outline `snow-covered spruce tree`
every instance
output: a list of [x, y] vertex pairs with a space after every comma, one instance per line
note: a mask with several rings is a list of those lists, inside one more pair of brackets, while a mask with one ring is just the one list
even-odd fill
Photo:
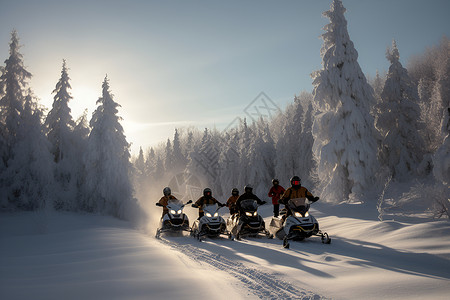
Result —
[[274, 142], [271, 136], [267, 123], [261, 117], [252, 127], [255, 136], [253, 141], [250, 146], [249, 157], [249, 183], [253, 184], [254, 189], [254, 193], [262, 197], [266, 195], [270, 186], [271, 182], [275, 175], [275, 164], [276, 152]]
[[[446, 116], [442, 123], [442, 133], [444, 136], [444, 141], [440, 148], [436, 152], [433, 158], [433, 165], [434, 163], [433, 173], [436, 178], [449, 188], [450, 188], [450, 106], [446, 110]], [[447, 208], [449, 205], [447, 203]]]
[[126, 140], [123, 129], [120, 123], [121, 118], [117, 115], [119, 104], [114, 101], [110, 90], [108, 78], [106, 76], [102, 86], [102, 96], [97, 101], [98, 106], [94, 113], [90, 122], [91, 130], [88, 141], [88, 148], [86, 154], [86, 165], [87, 171], [85, 184], [86, 190], [84, 208], [86, 211], [105, 213], [119, 218], [126, 219], [130, 217], [130, 213], [133, 213], [137, 203], [133, 196], [133, 192], [131, 178], [132, 166], [130, 160], [129, 144]]
[[16, 208], [30, 210], [43, 207], [47, 201], [51, 201], [51, 196], [47, 193], [52, 183], [52, 160], [47, 160], [50, 155], [47, 140], [42, 131], [41, 118], [42, 112], [37, 106], [27, 87], [31, 74], [25, 69], [22, 55], [19, 51], [20, 47], [17, 32], [13, 31], [11, 35], [10, 50], [10, 56], [5, 62], [0, 79], [0, 121], [2, 125], [3, 146], [2, 153], [2, 162], [3, 168], [0, 168], [0, 204], [2, 208], [12, 209]]
[[376, 75], [373, 81], [372, 85], [374, 92], [374, 96], [376, 100], [377, 103], [381, 101], [381, 95], [384, 85], [385, 79], [381, 77], [378, 70], [376, 71]]
[[44, 208], [47, 204], [50, 208], [54, 199], [54, 183], [53, 172], [54, 168], [52, 156], [50, 152], [50, 144], [45, 136], [41, 122], [42, 110], [38, 108], [36, 102], [30, 94], [26, 96], [24, 108], [20, 115], [20, 120], [15, 142], [11, 148], [12, 155], [7, 162], [8, 167], [2, 176], [11, 179], [6, 195], [9, 201], [14, 207], [25, 210], [33, 210]]
[[9, 53], [10, 54], [9, 58], [5, 60], [5, 65], [0, 80], [0, 120], [4, 126], [4, 134], [6, 145], [6, 152], [3, 157], [4, 162], [14, 155], [11, 152], [11, 147], [15, 143], [20, 124], [20, 115], [23, 110], [24, 106], [28, 81], [32, 75], [25, 69], [22, 55], [19, 51], [20, 47], [17, 32], [14, 30], [11, 34], [10, 48]]
[[240, 123], [239, 130], [238, 128], [239, 134], [239, 142], [238, 146], [239, 160], [239, 173], [237, 174], [242, 190], [246, 184], [255, 184], [250, 181], [250, 177], [249, 173], [250, 167], [249, 162], [250, 164], [250, 146], [254, 140], [254, 135], [252, 131], [249, 127], [245, 118]]
[[444, 36], [439, 45], [429, 48], [421, 55], [410, 60], [408, 66], [408, 72], [413, 79], [418, 85], [418, 91], [420, 100], [421, 114], [421, 118], [425, 126], [422, 135], [428, 153], [433, 153], [442, 145], [443, 137], [441, 134], [440, 125], [445, 116], [442, 112], [449, 106], [450, 100], [450, 39]]
[[283, 114], [284, 118], [282, 122], [282, 128], [276, 144], [276, 153], [277, 157], [276, 164], [276, 172], [275, 176], [280, 180], [281, 185], [289, 184], [289, 179], [294, 175], [302, 176], [298, 174], [300, 165], [299, 156], [299, 152], [301, 140], [300, 137], [302, 131], [303, 115], [304, 114], [303, 107], [298, 100], [297, 96], [295, 96], [294, 103], [289, 104]]
[[424, 149], [424, 143], [420, 136], [420, 132], [422, 128], [420, 121], [420, 109], [418, 101], [417, 87], [408, 75], [407, 70], [403, 68], [399, 60], [399, 53], [395, 41], [393, 41], [392, 50], [388, 49], [386, 57], [391, 62], [383, 90], [381, 94], [381, 100], [376, 107], [376, 126], [382, 135], [382, 163], [388, 166], [392, 174], [392, 177], [398, 180], [403, 180], [416, 173], [417, 167], [422, 160]]
[[344, 16], [345, 9], [340, 0], [334, 0], [329, 11], [323, 13], [331, 21], [324, 28], [326, 32], [322, 36], [324, 41], [321, 51], [323, 69], [318, 71], [313, 74], [314, 89], [313, 94], [318, 113], [314, 121], [313, 130], [314, 142], [313, 149], [317, 165], [317, 174], [320, 181], [321, 197], [326, 201], [356, 201], [363, 200], [365, 193], [373, 185], [374, 175], [378, 168], [376, 134], [372, 118], [369, 113], [369, 108], [374, 102], [373, 90], [367, 82], [357, 61], [358, 55], [348, 34], [347, 27], [347, 22]]
[[238, 176], [240, 168], [239, 162], [239, 151], [238, 153], [239, 135], [237, 128], [233, 128], [223, 133], [223, 146], [220, 157], [219, 164], [222, 166], [220, 179], [222, 184], [222, 191], [227, 195], [230, 193], [232, 188], [238, 188], [242, 192], [242, 183], [239, 182], [239, 176]]
[[180, 138], [180, 136], [178, 132], [178, 129], [175, 129], [172, 152], [173, 160], [173, 165], [175, 172], [179, 172], [183, 171], [186, 167], [187, 162], [186, 158], [183, 154], [181, 147]]
[[313, 187], [313, 183], [312, 174], [316, 168], [316, 164], [313, 153], [312, 149], [314, 141], [312, 133], [312, 126], [313, 124], [314, 110], [312, 102], [311, 100], [308, 105], [306, 110], [303, 124], [302, 133], [300, 137], [301, 142], [300, 144], [299, 153], [300, 169], [298, 174], [302, 180], [302, 183], [310, 189], [314, 188]]
[[73, 143], [74, 141], [73, 133], [75, 125], [69, 106], [69, 102], [72, 98], [69, 91], [71, 88], [65, 60], [63, 60], [61, 75], [53, 92], [55, 94], [52, 108], [46, 117], [45, 124], [47, 131], [47, 136], [52, 146], [52, 153], [56, 163], [55, 178], [59, 189], [57, 198], [55, 204], [55, 209], [63, 209], [70, 210], [76, 208], [77, 190], [77, 183], [76, 172], [81, 161], [79, 153], [74, 151], [78, 150]]
[[72, 137], [73, 153], [78, 153], [78, 158], [74, 162], [75, 166], [73, 166], [74, 173], [75, 177], [77, 195], [76, 208], [82, 208], [83, 204], [84, 194], [83, 196], [84, 191], [83, 187], [85, 183], [86, 174], [86, 170], [85, 161], [87, 151], [88, 139], [90, 131], [88, 124], [87, 115], [87, 108], [82, 115], [77, 119], [73, 132]]
[[168, 137], [165, 150], [165, 158], [164, 162], [165, 168], [165, 172], [166, 174], [175, 175], [174, 165], [174, 161], [172, 145], [170, 140]]

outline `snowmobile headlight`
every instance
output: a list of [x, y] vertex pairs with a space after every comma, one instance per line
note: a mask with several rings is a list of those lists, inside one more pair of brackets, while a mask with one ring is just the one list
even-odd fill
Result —
[[180, 210], [177, 211], [177, 214], [181, 214], [182, 212], [181, 208]]
[[304, 217], [308, 217], [309, 216], [309, 212], [306, 212], [304, 216]]
[[173, 210], [170, 210], [171, 215], [172, 214], [176, 214], [176, 211], [172, 209]]
[[297, 212], [295, 212], [294, 216], [295, 214], [295, 217], [303, 217], [301, 213]]
[[250, 212], [246, 212], [246, 215], [250, 217], [254, 215]]
[[205, 215], [208, 217], [212, 217], [212, 215], [211, 214], [207, 212]]
[[218, 217], [219, 215], [217, 211], [214, 215], [214, 217]]
[[253, 216], [257, 216], [257, 212], [255, 211], [253, 214]]

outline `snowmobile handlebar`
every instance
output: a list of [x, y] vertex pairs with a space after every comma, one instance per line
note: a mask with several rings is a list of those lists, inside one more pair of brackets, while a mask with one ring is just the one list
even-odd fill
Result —
[[156, 202], [156, 206], [163, 207], [163, 205], [158, 202], [157, 204]]

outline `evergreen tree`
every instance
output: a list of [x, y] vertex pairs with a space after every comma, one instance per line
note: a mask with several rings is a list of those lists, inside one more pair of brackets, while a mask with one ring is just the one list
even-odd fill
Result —
[[245, 183], [239, 182], [240, 166], [240, 159], [238, 150], [239, 138], [239, 133], [237, 129], [233, 128], [224, 133], [223, 143], [221, 155], [218, 163], [222, 166], [220, 179], [221, 179], [222, 186], [221, 188], [225, 195], [230, 192], [232, 188], [239, 188], [242, 192], [242, 188]]
[[[441, 129], [444, 136], [444, 141], [440, 148], [438, 149], [433, 157], [433, 161], [434, 165], [433, 173], [436, 178], [448, 187], [450, 187], [450, 105], [446, 110], [446, 116], [443, 120]], [[448, 207], [448, 201], [447, 204]]]
[[165, 171], [167, 174], [171, 174], [174, 175], [175, 172], [174, 167], [174, 161], [173, 150], [172, 145], [170, 139], [167, 139], [167, 141], [165, 151], [165, 159], [164, 161]]
[[178, 131], [178, 129], [175, 129], [175, 132], [173, 142], [173, 150], [172, 154], [173, 158], [173, 165], [175, 170], [179, 172], [180, 171], [184, 170], [186, 166], [186, 159], [182, 151], [180, 141], [180, 137]]
[[382, 156], [384, 163], [388, 166], [392, 173], [393, 177], [400, 180], [408, 178], [411, 174], [415, 173], [418, 165], [422, 160], [424, 145], [419, 133], [422, 128], [420, 121], [420, 108], [418, 102], [417, 86], [411, 80], [406, 70], [399, 61], [399, 53], [395, 41], [393, 41], [392, 50], [387, 50], [387, 58], [391, 63], [387, 77], [381, 96], [381, 101], [377, 106], [377, 113], [376, 126], [381, 133], [383, 138], [382, 143]]
[[271, 181], [275, 175], [275, 163], [274, 161], [276, 152], [274, 142], [271, 136], [267, 125], [261, 117], [254, 127], [253, 131], [255, 135], [254, 141], [250, 144], [249, 159], [249, 183], [254, 185], [254, 193], [255, 193], [261, 196], [267, 194]]
[[63, 62], [61, 76], [53, 92], [55, 94], [52, 108], [48, 114], [45, 123], [47, 130], [47, 136], [52, 146], [52, 153], [56, 163], [55, 178], [60, 189], [58, 198], [54, 206], [58, 209], [72, 209], [76, 206], [77, 192], [77, 181], [76, 174], [80, 160], [79, 153], [75, 152], [76, 148], [74, 144], [74, 131], [75, 123], [71, 115], [71, 110], [68, 105], [72, 97], [69, 91], [71, 88], [65, 60]]
[[130, 162], [129, 144], [126, 140], [123, 129], [120, 123], [121, 118], [117, 115], [119, 104], [113, 100], [107, 77], [106, 76], [102, 86], [102, 96], [97, 101], [98, 106], [94, 113], [90, 122], [91, 131], [88, 142], [88, 148], [86, 160], [87, 173], [86, 178], [86, 199], [84, 208], [89, 211], [106, 213], [121, 218], [128, 218], [130, 210], [135, 209], [136, 204], [135, 200], [132, 196], [133, 191], [130, 178], [131, 174], [132, 166]]
[[9, 54], [10, 54], [9, 58], [5, 60], [5, 65], [0, 80], [0, 96], [0, 120], [4, 125], [4, 133], [6, 145], [6, 152], [3, 158], [4, 162], [5, 162], [13, 156], [11, 149], [15, 143], [20, 125], [20, 115], [24, 108], [26, 93], [28, 82], [32, 75], [25, 69], [22, 55], [19, 51], [20, 47], [17, 32], [14, 30], [11, 34], [11, 38]]
[[37, 106], [27, 86], [32, 74], [25, 69], [19, 43], [17, 32], [13, 31], [11, 35], [9, 58], [5, 60], [5, 66], [0, 77], [0, 123], [2, 123], [2, 168], [0, 168], [0, 183], [1, 189], [0, 202], [2, 207], [26, 209], [35, 209], [45, 206], [49, 186], [52, 182], [48, 177], [51, 165], [46, 158], [47, 150], [47, 140], [43, 135], [40, 120], [42, 112]]
[[323, 69], [313, 74], [314, 82], [314, 99], [319, 112], [315, 119], [313, 127], [314, 144], [313, 148], [318, 167], [317, 173], [322, 189], [322, 197], [329, 201], [341, 201], [345, 200], [354, 201], [362, 200], [365, 193], [369, 187], [373, 186], [373, 177], [377, 169], [376, 148], [377, 150], [376, 135], [372, 118], [369, 113], [369, 107], [375, 102], [372, 89], [366, 80], [357, 61], [358, 54], [348, 34], [347, 27], [347, 22], [344, 16], [345, 9], [340, 0], [334, 0], [329, 11], [323, 14], [331, 20], [324, 28], [326, 32], [322, 35], [324, 42], [321, 50]]
[[66, 62], [64, 59], [63, 62], [61, 76], [53, 92], [55, 94], [52, 108], [48, 114], [45, 123], [48, 129], [47, 137], [53, 146], [52, 152], [55, 158], [55, 162], [58, 162], [64, 158], [65, 154], [71, 147], [69, 140], [75, 124], [71, 115], [71, 110], [68, 105], [72, 97], [69, 91], [71, 88], [69, 81], [70, 79], [67, 72]]
[[51, 207], [53, 200], [53, 192], [54, 183], [53, 176], [53, 160], [50, 151], [50, 145], [43, 131], [41, 122], [42, 112], [37, 106], [31, 94], [26, 96], [24, 108], [21, 112], [18, 130], [16, 132], [16, 142], [12, 145], [11, 152], [13, 154], [7, 162], [8, 167], [3, 174], [3, 182], [8, 182], [7, 189], [5, 195], [13, 207], [25, 210], [34, 210], [48, 206]]

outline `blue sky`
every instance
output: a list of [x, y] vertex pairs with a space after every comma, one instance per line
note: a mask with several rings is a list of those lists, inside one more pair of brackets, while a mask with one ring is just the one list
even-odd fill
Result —
[[[120, 112], [128, 141], [133, 143], [133, 152], [159, 143], [173, 137], [174, 128], [187, 126], [224, 128], [238, 116], [245, 116], [244, 110], [262, 91], [282, 108], [303, 90], [312, 91], [311, 72], [321, 68], [320, 52], [322, 28], [330, 21], [322, 16], [322, 12], [329, 9], [331, 0], [265, 1], [67, 1], [0, 0], [0, 58], [2, 62], [7, 58], [11, 31], [16, 28], [20, 38], [25, 64], [33, 76], [31, 87], [44, 105], [50, 108], [53, 98], [52, 91], [60, 76], [62, 59], [66, 59], [71, 79], [73, 99], [70, 104], [75, 119], [87, 108], [89, 119], [101, 92], [101, 83], [107, 73], [116, 102], [122, 105]], [[377, 69], [383, 73], [389, 66], [385, 56], [386, 49], [394, 38], [397, 42], [402, 62], [406, 67], [408, 59], [423, 52], [426, 48], [437, 44], [444, 35], [450, 36], [450, 0], [343, 0], [350, 37], [359, 53], [359, 62], [366, 75], [374, 76]]]

